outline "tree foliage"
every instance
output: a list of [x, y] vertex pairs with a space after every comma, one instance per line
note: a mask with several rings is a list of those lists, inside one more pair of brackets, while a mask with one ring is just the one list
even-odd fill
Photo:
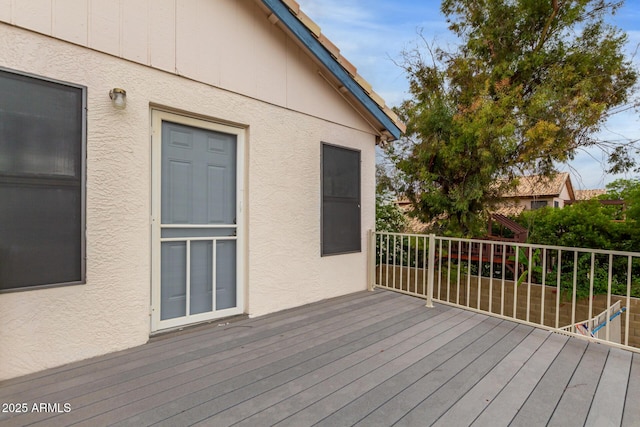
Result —
[[387, 202], [378, 195], [376, 197], [376, 231], [395, 232], [403, 232], [405, 229], [407, 224], [407, 220], [396, 204]]
[[603, 206], [596, 200], [591, 200], [572, 205], [559, 209], [548, 207], [522, 213], [518, 221], [529, 229], [528, 243], [597, 249], [626, 250], [640, 250], [640, 233], [636, 232], [636, 222], [616, 222], [612, 220], [614, 216], [610, 206]]
[[[616, 12], [622, 3], [602, 0], [443, 0], [441, 8], [453, 33], [462, 41], [452, 53], [425, 43], [425, 49], [405, 52], [403, 65], [409, 77], [411, 99], [405, 101], [397, 111], [407, 124], [407, 138], [391, 147], [390, 152], [405, 180], [405, 190], [423, 221], [439, 218], [447, 222], [451, 231], [461, 234], [473, 234], [484, 225], [482, 214], [511, 181], [496, 178], [509, 178], [524, 172], [551, 174], [556, 163], [571, 160], [578, 149], [599, 144], [593, 136], [611, 114], [627, 106], [637, 79], [636, 71], [622, 53], [627, 35], [605, 22], [607, 17]], [[622, 148], [610, 159], [614, 170], [627, 169], [633, 165], [633, 158]]]
[[[528, 242], [541, 244], [611, 250], [640, 252], [640, 228], [638, 224], [640, 217], [636, 216], [640, 209], [640, 179], [619, 179], [607, 185], [607, 192], [599, 198], [569, 205], [561, 209], [545, 208], [532, 211], [524, 211], [516, 220], [529, 230]], [[600, 203], [600, 200], [624, 200], [624, 205], [609, 205]]]
[[[618, 206], [602, 205], [599, 200], [590, 200], [557, 209], [547, 207], [532, 211], [524, 211], [517, 220], [529, 229], [528, 243], [633, 252], [640, 252], [640, 231], [635, 220], [628, 218], [623, 221], [619, 220]], [[594, 294], [606, 294], [608, 287], [609, 256], [605, 254], [599, 254], [594, 257]], [[613, 258], [612, 273], [612, 293], [626, 296], [627, 282], [627, 256], [618, 256]], [[640, 182], [636, 180], [619, 180], [609, 185], [609, 192], [601, 198], [608, 200], [614, 200], [620, 196], [640, 190]], [[569, 296], [573, 288], [574, 259], [572, 251], [567, 251], [562, 262], [563, 268], [561, 272], [561, 287]], [[578, 261], [576, 269], [579, 278], [589, 277], [591, 269], [591, 253], [581, 252], [578, 256]], [[640, 297], [640, 281], [638, 277], [640, 270], [640, 260], [634, 258], [632, 277], [632, 296]], [[578, 280], [577, 297], [585, 297], [589, 295], [589, 281]], [[627, 210], [640, 209], [640, 199], [626, 198]], [[557, 273], [557, 262], [547, 276], [554, 278]], [[536, 262], [539, 267], [542, 262]]]
[[[640, 220], [640, 179], [618, 179], [607, 185], [607, 193], [600, 198], [614, 200], [621, 200], [625, 202], [623, 209], [616, 209], [615, 212], [617, 216], [613, 219], [627, 219], [639, 222]], [[636, 249], [640, 251], [640, 248]]]
[[403, 213], [395, 202], [395, 186], [393, 180], [386, 171], [383, 165], [377, 164], [376, 167], [376, 231], [401, 232], [406, 228], [407, 220]]

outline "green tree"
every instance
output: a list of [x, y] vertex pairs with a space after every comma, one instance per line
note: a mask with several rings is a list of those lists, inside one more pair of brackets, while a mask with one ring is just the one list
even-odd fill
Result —
[[395, 186], [393, 177], [390, 176], [383, 165], [376, 164], [376, 231], [403, 232], [407, 224], [407, 220], [403, 213], [395, 202]]
[[383, 198], [378, 195], [376, 197], [376, 231], [401, 232], [405, 229], [407, 222], [406, 218], [397, 205], [384, 200]]
[[614, 200], [623, 200], [625, 203], [624, 211], [619, 213], [617, 219], [623, 217], [629, 220], [636, 221], [640, 221], [640, 179], [618, 179], [607, 185], [607, 193], [600, 198]]
[[596, 200], [591, 200], [564, 207], [563, 209], [545, 208], [523, 212], [520, 217], [519, 222], [529, 229], [528, 243], [598, 249], [616, 249], [615, 244], [617, 233], [616, 227], [618, 223], [613, 223], [608, 211]]
[[[611, 206], [602, 205], [598, 200], [591, 200], [556, 209], [548, 207], [532, 211], [524, 211], [517, 220], [530, 229], [528, 243], [609, 250], [630, 251], [635, 252], [640, 251], [640, 232], [634, 220], [620, 221], [613, 220], [616, 213]], [[612, 275], [613, 294], [626, 295], [628, 260], [626, 256], [617, 256], [613, 258]], [[594, 294], [602, 294], [607, 292], [608, 280], [609, 258], [607, 254], [598, 254], [594, 260]], [[566, 295], [570, 295], [573, 288], [574, 257], [572, 251], [567, 251], [563, 254], [561, 277], [561, 287]], [[577, 278], [589, 277], [591, 265], [591, 253], [581, 251], [578, 255]], [[640, 297], [640, 282], [637, 278], [640, 271], [640, 261], [636, 259], [633, 263], [632, 296]], [[579, 298], [589, 296], [589, 280], [578, 280], [577, 294]], [[548, 273], [548, 277], [555, 278], [557, 265], [550, 260], [557, 256], [557, 251], [547, 250], [548, 266], [554, 267]], [[538, 281], [542, 271], [534, 269]], [[534, 267], [542, 265], [539, 256]], [[521, 255], [524, 265], [528, 264]]]
[[[606, 23], [607, 17], [616, 12], [623, 3], [600, 0], [443, 0], [441, 8], [452, 32], [462, 41], [457, 50], [449, 52], [425, 43], [425, 49], [405, 52], [403, 64], [409, 79], [411, 99], [405, 101], [397, 111], [407, 125], [407, 137], [392, 147], [389, 152], [403, 175], [406, 192], [424, 223], [435, 217], [448, 220], [450, 232], [457, 234], [477, 234], [484, 226], [483, 214], [502, 190], [512, 182], [509, 178], [524, 172], [552, 175], [556, 163], [571, 160], [577, 149], [597, 145], [594, 135], [610, 115], [628, 106], [637, 78], [636, 71], [622, 52], [628, 37], [618, 29]], [[619, 172], [634, 166], [627, 147], [617, 147], [610, 159], [612, 169]]]

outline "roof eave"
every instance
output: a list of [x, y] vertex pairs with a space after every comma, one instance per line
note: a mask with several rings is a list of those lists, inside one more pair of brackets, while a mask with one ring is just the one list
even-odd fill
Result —
[[310, 30], [292, 14], [287, 6], [280, 0], [261, 0], [284, 25], [316, 58], [364, 108], [392, 137], [396, 139], [400, 138], [402, 131], [399, 127], [374, 101], [369, 95], [343, 67], [320, 42]]

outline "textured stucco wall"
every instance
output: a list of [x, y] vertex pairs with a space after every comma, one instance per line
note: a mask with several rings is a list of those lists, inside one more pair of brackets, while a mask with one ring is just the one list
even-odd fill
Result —
[[[375, 154], [371, 135], [321, 122], [311, 118], [288, 113], [284, 119], [281, 132], [276, 130], [277, 138], [275, 145], [258, 143], [273, 137], [263, 133], [270, 129], [251, 127], [251, 139], [254, 143], [251, 152], [249, 200], [249, 235], [250, 282], [249, 313], [259, 315], [329, 297], [365, 289], [366, 278], [366, 230], [374, 228], [375, 206]], [[320, 233], [320, 161], [321, 141], [361, 150], [362, 176], [362, 253], [320, 257]]]
[[[247, 241], [245, 259], [246, 313], [258, 315], [366, 288], [366, 229], [374, 227], [374, 135], [362, 130], [368, 125], [324, 82], [322, 99], [329, 104], [324, 107], [344, 111], [346, 123], [358, 122], [358, 130], [230, 92], [8, 25], [0, 22], [0, 66], [86, 86], [88, 98], [87, 181], [87, 283], [83, 285], [0, 294], [0, 380], [141, 344], [147, 341], [149, 334], [151, 250], [150, 223], [151, 168], [150, 153], [150, 105], [158, 105], [204, 117], [246, 126], [245, 206]], [[320, 252], [320, 141], [362, 149], [362, 253], [322, 258]], [[127, 89], [128, 107], [123, 111], [114, 110], [107, 94], [113, 86]], [[305, 72], [312, 67], [307, 58], [299, 56], [296, 68]]]

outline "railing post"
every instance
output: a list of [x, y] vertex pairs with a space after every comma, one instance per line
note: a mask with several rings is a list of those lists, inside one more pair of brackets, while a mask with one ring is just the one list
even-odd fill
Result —
[[375, 285], [375, 279], [376, 257], [376, 235], [375, 230], [370, 229], [368, 234], [369, 252], [368, 262], [369, 264], [367, 281], [368, 285], [368, 290], [373, 292]]
[[433, 307], [433, 301], [432, 303], [434, 282], [435, 268], [435, 249], [436, 245], [435, 240], [435, 234], [430, 234], [429, 237], [428, 260], [428, 264], [426, 273], [427, 275], [427, 288], [426, 303], [426, 307], [431, 308]]

